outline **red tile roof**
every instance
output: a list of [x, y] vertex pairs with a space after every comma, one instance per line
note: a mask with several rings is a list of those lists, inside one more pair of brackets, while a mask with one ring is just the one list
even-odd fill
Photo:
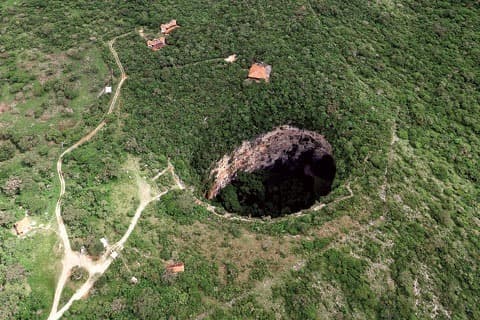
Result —
[[269, 81], [271, 70], [271, 66], [263, 63], [254, 63], [250, 68], [248, 76], [248, 78], [258, 80], [264, 80], [267, 82]]
[[177, 263], [169, 265], [166, 267], [167, 271], [168, 271], [173, 273], [184, 272], [184, 263], [180, 262], [178, 263]]
[[179, 27], [177, 24], [177, 22], [175, 19], [165, 24], [161, 24], [160, 29], [161, 27], [161, 32], [164, 34], [168, 34], [175, 29]]
[[147, 41], [147, 46], [153, 50], [154, 51], [156, 51], [160, 49], [165, 46], [166, 46], [166, 42], [165, 37], [160, 37], [160, 38]]

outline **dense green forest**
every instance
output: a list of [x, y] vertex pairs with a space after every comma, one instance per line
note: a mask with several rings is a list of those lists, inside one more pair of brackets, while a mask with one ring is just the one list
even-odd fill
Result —
[[[99, 238], [118, 239], [126, 229], [138, 201], [134, 184], [134, 173], [149, 178], [166, 167], [168, 158], [191, 190], [173, 192], [147, 208], [120, 257], [97, 283], [87, 299], [75, 302], [64, 318], [153, 319], [247, 319], [297, 319], [340, 318], [352, 319], [479, 318], [480, 186], [480, 5], [473, 1], [335, 1], [331, 0], [267, 1], [99, 1], [17, 0], [0, 3], [0, 253], [0, 319], [46, 319], [51, 305], [60, 258], [53, 211], [59, 188], [54, 165], [60, 153], [92, 129], [104, 116], [111, 96], [99, 94], [105, 85], [116, 85], [120, 74], [105, 42], [128, 32], [114, 44], [128, 76], [116, 111], [107, 118], [108, 124], [95, 138], [65, 158], [66, 197], [63, 202], [63, 216], [76, 251], [83, 247], [95, 257], [103, 251]], [[202, 197], [209, 186], [209, 173], [215, 162], [245, 141], [284, 123], [323, 134], [332, 145], [337, 171], [330, 195], [317, 199], [326, 205], [320, 210], [269, 221], [242, 222], [218, 217], [195, 203], [193, 197]], [[158, 34], [160, 24], [175, 18], [181, 26], [167, 37], [168, 46], [154, 53], [136, 31], [142, 26], [149, 38]], [[269, 63], [273, 69], [269, 84], [245, 82], [250, 64], [259, 61]], [[28, 212], [38, 227], [26, 237], [15, 237], [11, 227]], [[168, 260], [185, 261], [185, 272], [174, 277], [164, 272]], [[230, 65], [222, 59], [236, 53], [240, 59]], [[159, 190], [169, 181], [157, 181]], [[138, 285], [130, 282], [132, 275], [139, 279]]]

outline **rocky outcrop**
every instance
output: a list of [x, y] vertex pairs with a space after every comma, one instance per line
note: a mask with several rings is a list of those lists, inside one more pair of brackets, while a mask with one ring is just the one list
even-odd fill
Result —
[[327, 155], [332, 158], [332, 147], [323, 136], [313, 131], [303, 130], [286, 125], [277, 128], [250, 141], [244, 141], [241, 146], [228, 155], [226, 155], [218, 162], [210, 173], [210, 177], [213, 182], [207, 193], [207, 199], [212, 199], [217, 196], [220, 190], [230, 183], [239, 171], [251, 172], [273, 166], [277, 161], [290, 162], [297, 160], [306, 152], [311, 152], [316, 159], [320, 159]]

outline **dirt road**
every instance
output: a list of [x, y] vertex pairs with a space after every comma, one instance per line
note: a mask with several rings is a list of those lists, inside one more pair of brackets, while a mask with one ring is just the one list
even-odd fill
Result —
[[[55, 215], [58, 226], [58, 232], [63, 246], [64, 254], [62, 260], [62, 269], [57, 284], [51, 310], [47, 320], [55, 320], [60, 319], [63, 315], [72, 305], [74, 301], [78, 300], [87, 295], [97, 280], [109, 267], [117, 255], [123, 248], [128, 239], [135, 228], [140, 218], [143, 211], [152, 201], [156, 201], [173, 189], [185, 189], [185, 186], [176, 173], [174, 168], [170, 162], [165, 170], [163, 170], [152, 179], [155, 180], [167, 173], [171, 174], [175, 184], [167, 189], [155, 195], [152, 195], [152, 190], [149, 184], [142, 177], [137, 177], [137, 181], [140, 203], [136, 210], [134, 215], [126, 232], [119, 241], [107, 247], [103, 255], [98, 260], [94, 261], [88, 256], [77, 251], [72, 250], [67, 230], [62, 217], [62, 200], [65, 193], [65, 180], [63, 176], [62, 166], [64, 157], [94, 137], [106, 124], [106, 120], [102, 120], [98, 126], [67, 149], [61, 154], [57, 161], [57, 173], [60, 184], [60, 191], [55, 210]], [[87, 281], [73, 294], [65, 305], [59, 309], [60, 300], [65, 286], [69, 279], [71, 272], [74, 267], [80, 267], [85, 269], [89, 275]], [[105, 116], [110, 114], [114, 111], [123, 84], [127, 78], [125, 71], [116, 51], [114, 47], [115, 40], [128, 34], [127, 33], [111, 40], [108, 43], [109, 48], [121, 73], [121, 77]], [[218, 59], [212, 59], [206, 61], [213, 61]]]
[[[57, 173], [60, 183], [60, 191], [55, 210], [55, 214], [57, 222], [59, 235], [61, 239], [64, 251], [64, 256], [62, 260], [62, 271], [58, 280], [51, 311], [48, 319], [57, 319], [61, 317], [57, 311], [62, 292], [70, 274], [72, 268], [76, 266], [86, 267], [90, 274], [96, 269], [89, 258], [77, 252], [72, 251], [66, 227], [61, 214], [61, 209], [62, 199], [65, 193], [65, 181], [62, 170], [63, 158], [68, 154], [92, 138], [107, 124], [103, 119], [97, 127], [63, 152], [59, 157], [57, 164]], [[114, 109], [124, 82], [127, 78], [125, 71], [113, 46], [116, 40], [123, 35], [112, 39], [109, 43], [109, 48], [121, 72], [121, 78], [114, 95], [111, 101], [106, 115], [111, 114]]]
[[[150, 185], [146, 180], [138, 176], [137, 179], [138, 193], [140, 202], [130, 223], [127, 230], [120, 240], [111, 245], [108, 245], [103, 255], [94, 262], [88, 255], [72, 250], [67, 230], [62, 217], [62, 200], [65, 194], [66, 185], [62, 169], [63, 161], [64, 157], [94, 137], [106, 124], [106, 120], [102, 120], [95, 128], [63, 152], [59, 157], [57, 161], [57, 173], [60, 184], [60, 190], [55, 210], [55, 214], [58, 227], [58, 232], [63, 248], [64, 254], [61, 262], [62, 268], [56, 287], [51, 309], [48, 320], [55, 320], [60, 319], [63, 315], [72, 305], [76, 301], [86, 296], [92, 288], [97, 280], [104, 274], [114, 260], [117, 255], [123, 248], [128, 239], [135, 228], [144, 210], [151, 202], [156, 201], [173, 189], [186, 189], [185, 185], [176, 173], [172, 164], [168, 161], [168, 167], [152, 178], [153, 181], [165, 174], [171, 174], [174, 184], [162, 192], [155, 194]], [[69, 279], [71, 272], [74, 267], [80, 267], [85, 269], [88, 273], [88, 278], [85, 282], [68, 300], [59, 310], [60, 301], [65, 286]], [[115, 108], [123, 85], [127, 77], [114, 46], [115, 40], [126, 35], [129, 33], [117, 37], [108, 42], [109, 48], [121, 73], [121, 77], [105, 116], [111, 114]], [[259, 221], [256, 219], [249, 219], [236, 216], [224, 215], [220, 215], [216, 212], [214, 207], [198, 199], [197, 203], [205, 206], [212, 212], [223, 218], [245, 221]], [[342, 201], [353, 196], [353, 193], [348, 184], [346, 189], [351, 193], [337, 201]], [[210, 59], [202, 62], [209, 62], [218, 60], [220, 59]]]
[[123, 248], [126, 242], [136, 226], [145, 208], [152, 202], [157, 200], [177, 186], [175, 186], [153, 196], [151, 186], [143, 179], [137, 176], [138, 194], [140, 199], [140, 203], [136, 210], [127, 230], [120, 240], [112, 245], [108, 246], [104, 254], [96, 261], [94, 261], [86, 255], [73, 251], [66, 252], [63, 261], [63, 268], [59, 285], [63, 282], [63, 285], [58, 289], [60, 296], [66, 282], [67, 282], [71, 269], [76, 266], [81, 267], [88, 271], [89, 276], [85, 283], [77, 290], [62, 308], [58, 310], [58, 302], [53, 306], [57, 307], [50, 315], [49, 319], [58, 319], [70, 308], [73, 303], [87, 295], [94, 285], [97, 279], [107, 271], [114, 259], [114, 254], [118, 254]]
[[[87, 295], [97, 280], [109, 267], [114, 260], [116, 256], [123, 248], [126, 242], [136, 226], [145, 208], [152, 202], [158, 200], [172, 189], [184, 189], [185, 187], [183, 183], [175, 172], [173, 167], [170, 162], [167, 168], [155, 176], [153, 180], [157, 179], [164, 174], [170, 173], [176, 184], [156, 195], [152, 195], [152, 190], [150, 185], [141, 177], [137, 177], [137, 181], [140, 203], [136, 210], [127, 230], [119, 241], [107, 247], [104, 254], [97, 260], [93, 261], [88, 255], [72, 250], [67, 230], [62, 217], [61, 208], [63, 196], [65, 195], [66, 185], [62, 169], [63, 161], [64, 157], [94, 137], [106, 124], [106, 120], [102, 120], [98, 126], [62, 153], [57, 161], [57, 173], [60, 184], [60, 191], [55, 210], [55, 214], [58, 227], [58, 232], [63, 246], [64, 254], [62, 261], [62, 269], [57, 284], [51, 309], [48, 320], [56, 320], [61, 318], [66, 311], [70, 308], [74, 301], [78, 300]], [[89, 275], [87, 281], [73, 294], [65, 305], [59, 309], [60, 300], [65, 286], [74, 267], [80, 267], [85, 269]], [[127, 76], [114, 47], [115, 40], [128, 34], [128, 33], [115, 38], [108, 43], [110, 50], [121, 73], [121, 78], [105, 115], [111, 114], [114, 110], [124, 82], [127, 78]]]

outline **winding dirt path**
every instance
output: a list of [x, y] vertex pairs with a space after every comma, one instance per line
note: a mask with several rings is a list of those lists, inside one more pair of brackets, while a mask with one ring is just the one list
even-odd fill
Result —
[[[163, 175], [167, 173], [171, 174], [174, 181], [174, 185], [153, 196], [151, 186], [143, 179], [137, 176], [140, 203], [136, 210], [127, 230], [120, 240], [114, 244], [107, 247], [103, 255], [98, 260], [94, 261], [88, 255], [72, 250], [66, 227], [63, 220], [61, 210], [62, 200], [66, 190], [66, 185], [62, 169], [63, 161], [64, 157], [94, 137], [108, 122], [104, 119], [91, 131], [63, 152], [59, 157], [57, 161], [57, 173], [60, 184], [60, 190], [55, 210], [55, 215], [58, 227], [58, 233], [62, 243], [64, 254], [61, 262], [62, 268], [56, 287], [51, 310], [49, 315], [48, 320], [56, 320], [61, 318], [74, 302], [87, 295], [99, 277], [104, 274], [121, 250], [135, 228], [144, 210], [150, 203], [159, 199], [173, 189], [185, 189], [185, 185], [176, 173], [172, 164], [168, 161], [168, 167], [157, 174], [152, 180], [154, 181]], [[69, 279], [71, 272], [74, 267], [80, 267], [85, 269], [88, 273], [88, 278], [82, 286], [73, 294], [65, 305], [59, 309], [60, 300], [65, 286]], [[115, 49], [114, 44], [117, 39], [125, 36], [131, 33], [127, 33], [116, 37], [107, 43], [121, 74], [121, 78], [116, 89], [105, 116], [111, 114], [115, 109], [123, 84], [127, 78], [126, 73]], [[219, 60], [222, 58], [205, 60], [200, 62], [209, 62]]]
[[[65, 181], [62, 170], [63, 158], [96, 135], [106, 124], [106, 120], [102, 120], [98, 126], [62, 153], [57, 161], [57, 173], [60, 184], [60, 191], [55, 210], [55, 214], [58, 227], [58, 233], [62, 242], [64, 252], [64, 256], [62, 260], [62, 270], [59, 278], [57, 284], [50, 314], [48, 319], [59, 319], [66, 310], [65, 307], [58, 311], [58, 307], [63, 289], [68, 279], [72, 268], [76, 266], [81, 266], [88, 270], [90, 275], [89, 279], [74, 296], [83, 292], [85, 286], [91, 281], [92, 275], [103, 269], [98, 263], [94, 264], [88, 256], [83, 255], [78, 252], [72, 251], [66, 227], [61, 214], [61, 206], [66, 187]], [[127, 76], [116, 52], [113, 45], [117, 39], [129, 33], [113, 38], [108, 44], [111, 52], [121, 73], [121, 78], [114, 95], [111, 101], [106, 115], [111, 114], [115, 107], [123, 84]], [[105, 270], [111, 262], [110, 260]]]
[[[136, 210], [127, 230], [120, 240], [112, 245], [108, 246], [105, 252], [97, 261], [93, 261], [89, 256], [73, 251], [66, 252], [63, 261], [63, 265], [62, 276], [59, 281], [57, 289], [60, 298], [64, 286], [67, 281], [73, 267], [82, 267], [88, 271], [89, 276], [85, 283], [80, 287], [62, 308], [58, 310], [58, 299], [53, 306], [51, 314], [48, 319], [59, 319], [71, 306], [74, 302], [81, 299], [87, 295], [97, 281], [108, 269], [118, 253], [123, 250], [125, 244], [131, 234], [135, 228], [144, 210], [150, 203], [159, 199], [170, 191], [176, 187], [174, 186], [155, 195], [152, 195], [152, 190], [150, 185], [143, 179], [138, 176], [137, 180], [140, 203]], [[57, 309], [53, 309], [55, 306]]]
[[[104, 274], [115, 259], [119, 252], [123, 250], [125, 244], [138, 223], [142, 213], [151, 202], [157, 201], [171, 190], [178, 189], [183, 190], [187, 188], [176, 172], [169, 160], [167, 167], [150, 180], [154, 181], [164, 174], [171, 174], [174, 184], [162, 192], [155, 194], [147, 181], [137, 175], [138, 194], [140, 202], [130, 223], [127, 230], [120, 240], [112, 245], [108, 245], [103, 255], [96, 262], [88, 255], [72, 250], [67, 230], [62, 217], [61, 207], [63, 197], [66, 191], [66, 185], [62, 169], [64, 157], [94, 137], [108, 122], [104, 119], [91, 131], [63, 152], [57, 160], [57, 173], [60, 184], [60, 190], [55, 210], [55, 215], [58, 227], [58, 232], [64, 251], [64, 255], [61, 262], [62, 268], [56, 287], [52, 305], [48, 320], [56, 320], [61, 318], [74, 302], [86, 296], [100, 277]], [[88, 273], [88, 278], [83, 284], [59, 310], [59, 305], [64, 288], [69, 279], [71, 272], [74, 267], [84, 268]], [[126, 73], [115, 49], [114, 44], [117, 39], [131, 33], [127, 33], [111, 39], [108, 44], [110, 50], [121, 73], [121, 78], [118, 84], [105, 116], [111, 114], [115, 108], [123, 85], [127, 77]], [[263, 220], [245, 218], [228, 213], [223, 215], [216, 212], [216, 207], [196, 198], [195, 202], [206, 207], [209, 211], [222, 218], [247, 222], [268, 222]], [[320, 204], [310, 209], [315, 211], [320, 210], [328, 205], [340, 202], [353, 197], [353, 192], [350, 187], [350, 182], [345, 185], [350, 194], [326, 204]], [[223, 58], [214, 58], [175, 67], [183, 67], [203, 63], [223, 60]], [[303, 216], [305, 212], [301, 211], [294, 215], [296, 217]]]
[[[144, 210], [151, 202], [156, 201], [173, 189], [185, 189], [184, 185], [176, 174], [173, 167], [169, 161], [168, 167], [155, 176], [154, 180], [167, 173], [171, 174], [176, 184], [155, 195], [149, 183], [137, 175], [138, 194], [140, 202], [130, 223], [127, 230], [120, 240], [112, 245], [107, 246], [105, 252], [98, 260], [94, 261], [87, 255], [71, 249], [68, 233], [61, 214], [61, 206], [63, 197], [65, 193], [66, 185], [62, 170], [63, 158], [86, 142], [93, 138], [106, 124], [106, 120], [102, 120], [98, 126], [62, 153], [57, 161], [57, 173], [60, 183], [60, 191], [56, 206], [55, 213], [58, 226], [58, 233], [61, 239], [64, 251], [64, 255], [62, 259], [62, 269], [57, 284], [51, 310], [49, 315], [48, 320], [55, 320], [60, 319], [73, 303], [87, 295], [99, 277], [104, 274], [119, 253], [123, 248], [126, 242], [135, 228]], [[65, 286], [74, 267], [80, 267], [85, 269], [88, 273], [88, 278], [85, 282], [70, 298], [64, 306], [59, 309], [60, 300]], [[126, 33], [111, 40], [108, 44], [110, 50], [121, 73], [121, 79], [116, 89], [105, 116], [111, 114], [114, 110], [118, 100], [122, 86], [127, 77], [114, 46], [115, 40], [130, 33]]]
[[[349, 194], [335, 199], [330, 202], [326, 203], [320, 203], [313, 206], [309, 208], [287, 215], [283, 216], [273, 219], [263, 219], [240, 216], [240, 215], [224, 211], [221, 213], [218, 212], [216, 207], [207, 202], [195, 197], [194, 202], [198, 205], [203, 206], [207, 210], [216, 216], [222, 219], [252, 223], [276, 223], [283, 220], [302, 217], [309, 214], [313, 211], [315, 212], [321, 210], [326, 207], [333, 205], [351, 198], [355, 195], [353, 192], [350, 185], [350, 181], [344, 185], [347, 190]], [[180, 179], [179, 182], [183, 184]]]

